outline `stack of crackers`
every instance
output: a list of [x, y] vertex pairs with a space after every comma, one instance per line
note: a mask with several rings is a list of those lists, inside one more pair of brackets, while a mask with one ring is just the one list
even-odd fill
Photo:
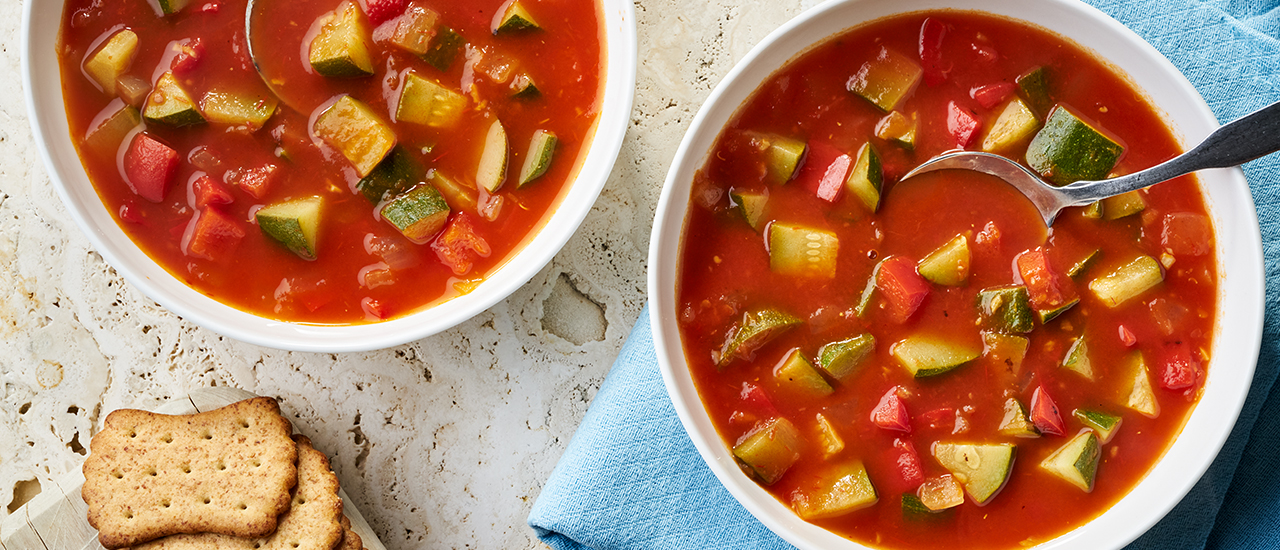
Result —
[[222, 549], [299, 550], [362, 550], [363, 544], [343, 513], [338, 481], [327, 456], [314, 448], [306, 437], [292, 434], [292, 424], [281, 415], [277, 401], [261, 396], [195, 415], [165, 415], [123, 408], [108, 415], [104, 429], [91, 440], [90, 455], [84, 465], [83, 497], [88, 507], [88, 522], [99, 531], [99, 542], [107, 549], [133, 548], [140, 550]]

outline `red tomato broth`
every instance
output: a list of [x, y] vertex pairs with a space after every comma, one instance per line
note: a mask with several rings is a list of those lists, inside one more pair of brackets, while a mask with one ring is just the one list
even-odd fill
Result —
[[[1134, 171], [1176, 155], [1179, 146], [1156, 112], [1125, 79], [1075, 45], [1015, 22], [972, 13], [949, 11], [934, 15], [947, 24], [943, 62], [951, 61], [946, 81], [933, 88], [922, 81], [897, 109], [918, 111], [920, 126], [914, 151], [871, 137], [885, 165], [885, 190], [879, 212], [871, 214], [848, 195], [831, 205], [798, 184], [765, 184], [763, 170], [743, 146], [742, 132], [767, 132], [827, 143], [853, 155], [884, 114], [845, 88], [846, 79], [882, 44], [913, 56], [925, 14], [910, 14], [870, 23], [816, 46], [775, 73], [734, 115], [694, 182], [678, 270], [678, 315], [685, 356], [702, 401], [726, 446], [731, 447], [773, 413], [741, 399], [744, 383], [758, 386], [781, 416], [789, 418], [808, 440], [799, 460], [768, 491], [788, 506], [793, 491], [807, 489], [836, 463], [861, 459], [880, 498], [874, 506], [813, 523], [865, 544], [888, 548], [927, 548], [942, 540], [957, 548], [1015, 547], [1046, 541], [1098, 516], [1131, 490], [1170, 446], [1198, 399], [1207, 357], [1200, 355], [1200, 379], [1190, 389], [1170, 390], [1160, 386], [1162, 358], [1179, 342], [1203, 354], [1210, 348], [1215, 319], [1217, 268], [1214, 254], [1177, 257], [1162, 284], [1110, 310], [1089, 290], [1087, 281], [1110, 272], [1140, 253], [1160, 257], [1165, 213], [1207, 212], [1195, 179], [1187, 176], [1144, 191], [1147, 207], [1141, 214], [1106, 222], [1085, 218], [1079, 209], [1067, 210], [1047, 233], [1032, 205], [1006, 184], [986, 175], [954, 171], [926, 174], [899, 185], [895, 179], [912, 166], [954, 146], [946, 126], [947, 104], [955, 101], [987, 124], [995, 114], [968, 95], [972, 88], [1011, 80], [1035, 64], [1050, 68], [1054, 98], [1080, 109], [1123, 139], [1126, 151], [1115, 171]], [[915, 380], [890, 353], [893, 344], [912, 334], [939, 335], [981, 346], [974, 298], [979, 289], [1020, 282], [1014, 258], [1043, 244], [1055, 269], [1064, 270], [1097, 246], [1104, 253], [1074, 284], [1080, 303], [1046, 325], [1036, 321], [1019, 375], [986, 356], [942, 375]], [[935, 441], [1016, 443], [1013, 469], [1004, 488], [982, 507], [967, 496], [964, 505], [922, 518], [905, 517], [900, 495], [916, 491], [899, 473], [897, 439], [913, 443], [926, 477], [948, 473], [929, 452]], [[853, 312], [876, 263], [893, 254], [917, 261], [959, 233], [967, 235], [972, 253], [969, 281], [959, 288], [936, 285], [906, 323], [894, 324], [879, 297], [864, 321]], [[772, 273], [766, 237], [746, 223], [728, 198], [730, 188], [767, 192], [766, 220], [811, 224], [839, 235], [836, 276], [830, 280]], [[865, 332], [877, 338], [873, 358], [826, 397], [799, 396], [773, 378], [774, 367], [796, 348], [813, 359], [822, 345]], [[1123, 416], [1116, 438], [1104, 445], [1093, 490], [1087, 494], [1039, 468], [1040, 462], [1083, 428], [1071, 412], [1081, 407]], [[745, 310], [774, 307], [805, 320], [749, 356], [718, 369], [714, 357]], [[997, 435], [1006, 397], [1014, 396], [1027, 407], [1037, 386], [1053, 397], [1066, 428], [1065, 435], [1026, 439]], [[1142, 352], [1162, 411], [1155, 420], [1125, 409], [1117, 373], [1133, 350]], [[893, 386], [906, 388], [912, 431], [908, 434], [875, 426], [869, 415]], [[1096, 383], [1059, 367], [1074, 337], [1088, 338]], [[846, 445], [828, 462], [819, 448], [816, 412], [826, 416]], [[1153, 318], [1171, 309], [1183, 312], [1169, 335]], [[991, 221], [999, 230], [998, 244], [975, 242]], [[1122, 325], [1137, 341], [1128, 348], [1119, 334]], [[957, 412], [969, 429], [955, 435]]]
[[[112, 100], [83, 74], [81, 63], [103, 38], [124, 25], [141, 38], [129, 73], [153, 82], [172, 65], [169, 42], [199, 37], [203, 52], [190, 69], [174, 72], [197, 103], [207, 90], [266, 92], [246, 52], [244, 1], [193, 2], [180, 12], [161, 19], [146, 1], [111, 3], [70, 0], [65, 7], [59, 51], [71, 135], [96, 191], [127, 235], [153, 260], [194, 289], [231, 306], [269, 318], [316, 324], [356, 323], [405, 315], [464, 294], [507, 262], [532, 239], [566, 193], [582, 161], [598, 116], [604, 58], [599, 6], [592, 2], [535, 0], [530, 6], [544, 30], [498, 37], [490, 31], [491, 18], [502, 6], [502, 0], [427, 3], [472, 46], [509, 55], [536, 77], [542, 96], [531, 100], [506, 99], [505, 85], [476, 76], [468, 108], [454, 131], [448, 132], [393, 121], [399, 79], [408, 68], [457, 90], [469, 64], [462, 52], [445, 73], [386, 42], [374, 42], [375, 75], [356, 79], [329, 79], [313, 74], [302, 55], [302, 34], [316, 17], [335, 8], [339, 2], [263, 2], [274, 7], [272, 31], [254, 44], [271, 53], [260, 58], [287, 62], [270, 68], [293, 102], [293, 90], [301, 90], [309, 108], [321, 107], [337, 94], [347, 93], [371, 106], [381, 119], [393, 124], [399, 143], [426, 169], [436, 169], [457, 180], [473, 181], [487, 122], [495, 116], [504, 121], [510, 141], [507, 182], [499, 192], [506, 199], [500, 214], [491, 223], [470, 212], [478, 235], [493, 248], [488, 257], [473, 256], [474, 266], [461, 276], [442, 263], [430, 244], [415, 245], [377, 215], [376, 207], [354, 189], [359, 178], [347, 160], [309, 132], [316, 112], [299, 113], [281, 104], [263, 128], [251, 133], [211, 124], [173, 128], [145, 122], [146, 131], [178, 151], [182, 161], [164, 201], [156, 205], [134, 194], [125, 182], [115, 152], [92, 151], [82, 141]], [[218, 207], [240, 223], [246, 236], [225, 256], [206, 260], [184, 253], [181, 240], [196, 210], [191, 184], [205, 173], [229, 190], [234, 202]], [[303, 260], [254, 227], [253, 214], [263, 204], [322, 194], [325, 205], [316, 261]], [[560, 140], [549, 169], [540, 179], [517, 191], [515, 182], [535, 128], [554, 131]], [[264, 196], [256, 197], [226, 182], [230, 171], [269, 164], [281, 167]], [[396, 265], [389, 277], [365, 279], [364, 272], [387, 266], [387, 259], [366, 247], [369, 236], [392, 247]], [[197, 159], [201, 147], [218, 160], [215, 167]], [[277, 156], [277, 148], [287, 149], [292, 162]], [[453, 203], [452, 221], [461, 209]]]

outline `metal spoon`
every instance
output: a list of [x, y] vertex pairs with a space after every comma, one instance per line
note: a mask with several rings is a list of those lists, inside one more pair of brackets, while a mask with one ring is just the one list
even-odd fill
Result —
[[1087, 205], [1101, 199], [1143, 188], [1202, 169], [1233, 167], [1280, 150], [1280, 101], [1219, 127], [1193, 149], [1153, 167], [1121, 177], [1097, 181], [1078, 181], [1059, 188], [1043, 181], [1038, 175], [1016, 162], [1005, 157], [989, 153], [964, 151], [944, 153], [925, 162], [907, 173], [902, 180], [924, 173], [946, 169], [968, 169], [995, 176], [1014, 186], [1035, 205], [1047, 225], [1051, 226], [1061, 210], [1067, 207]]

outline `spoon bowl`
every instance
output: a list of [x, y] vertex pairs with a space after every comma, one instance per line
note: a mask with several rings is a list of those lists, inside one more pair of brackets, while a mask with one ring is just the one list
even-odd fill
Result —
[[1153, 185], [1202, 169], [1233, 167], [1280, 150], [1280, 102], [1276, 102], [1220, 127], [1193, 149], [1153, 167], [1121, 177], [1095, 181], [1079, 181], [1060, 187], [1049, 184], [1033, 171], [1006, 157], [985, 152], [955, 151], [944, 153], [925, 162], [907, 173], [902, 180], [924, 173], [946, 169], [961, 169], [977, 171], [998, 177], [1015, 187], [1035, 205], [1046, 225], [1051, 226], [1059, 213], [1066, 207], [1087, 205], [1096, 201]]

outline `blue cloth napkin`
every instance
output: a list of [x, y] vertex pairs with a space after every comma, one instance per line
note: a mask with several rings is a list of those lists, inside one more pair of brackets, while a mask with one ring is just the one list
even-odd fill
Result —
[[[527, 520], [544, 542], [558, 550], [722, 549], [786, 549], [791, 547], [760, 524], [735, 501], [704, 464], [679, 422], [659, 375], [646, 308], [567, 449], [545, 485]], [[1168, 516], [1131, 545], [1133, 549], [1280, 548], [1280, 422], [1256, 420], [1280, 418], [1280, 395], [1270, 395], [1280, 369], [1280, 288], [1280, 155], [1271, 155], [1245, 166], [1261, 224], [1267, 278], [1266, 317], [1261, 354], [1250, 394], [1235, 428], [1216, 461], [1188, 495]], [[1220, 120], [1227, 122], [1280, 99], [1280, 0], [1088, 0], [1136, 32], [1169, 58], [1194, 84]]]

